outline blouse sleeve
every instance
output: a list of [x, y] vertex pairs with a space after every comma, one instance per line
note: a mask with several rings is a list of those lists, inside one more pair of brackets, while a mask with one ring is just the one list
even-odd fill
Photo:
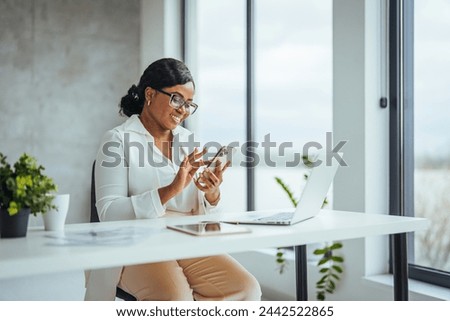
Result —
[[95, 172], [96, 205], [99, 215], [100, 221], [128, 220], [131, 219], [157, 218], [165, 214], [165, 208], [161, 203], [158, 191], [156, 188], [137, 195], [129, 195], [129, 174], [128, 161], [125, 157], [122, 136], [117, 130], [110, 130], [104, 136], [96, 159]]

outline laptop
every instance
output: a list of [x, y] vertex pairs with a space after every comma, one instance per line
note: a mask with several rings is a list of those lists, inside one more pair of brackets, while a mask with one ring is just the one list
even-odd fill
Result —
[[[273, 225], [292, 225], [304, 221], [313, 217], [319, 213], [332, 182], [339, 166], [338, 161], [333, 157], [330, 164], [326, 165], [326, 160], [325, 153], [320, 153], [316, 159], [323, 161], [320, 165], [313, 168], [308, 178], [296, 208], [291, 211], [267, 214], [267, 210], [263, 213], [256, 211], [232, 218], [227, 217], [221, 220], [222, 222], [238, 224], [250, 224]], [[342, 157], [342, 153], [338, 154]]]

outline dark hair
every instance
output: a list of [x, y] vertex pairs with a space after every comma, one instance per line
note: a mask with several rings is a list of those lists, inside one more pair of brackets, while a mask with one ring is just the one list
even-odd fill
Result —
[[145, 88], [150, 87], [156, 89], [161, 89], [178, 85], [182, 85], [191, 82], [195, 85], [191, 73], [185, 64], [178, 60], [171, 58], [164, 58], [154, 62], [147, 67], [141, 77], [138, 85], [132, 85], [125, 96], [122, 97], [119, 105], [120, 109], [120, 113], [129, 117], [134, 114], [140, 114], [143, 108], [145, 101]]

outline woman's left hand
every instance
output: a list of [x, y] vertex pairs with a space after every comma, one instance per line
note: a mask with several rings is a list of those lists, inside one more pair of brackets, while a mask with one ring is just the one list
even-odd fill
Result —
[[229, 161], [222, 167], [220, 160], [216, 160], [216, 166], [214, 170], [207, 168], [202, 172], [197, 180], [193, 180], [198, 189], [204, 192], [207, 200], [210, 204], [217, 204], [220, 196], [220, 186], [223, 181], [223, 174], [230, 165], [232, 161]]

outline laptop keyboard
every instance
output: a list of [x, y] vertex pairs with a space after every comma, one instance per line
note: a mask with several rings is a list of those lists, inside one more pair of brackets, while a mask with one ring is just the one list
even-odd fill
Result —
[[277, 221], [275, 222], [282, 221], [288, 221], [293, 218], [294, 213], [290, 212], [282, 212], [273, 215], [256, 219], [256, 221]]

